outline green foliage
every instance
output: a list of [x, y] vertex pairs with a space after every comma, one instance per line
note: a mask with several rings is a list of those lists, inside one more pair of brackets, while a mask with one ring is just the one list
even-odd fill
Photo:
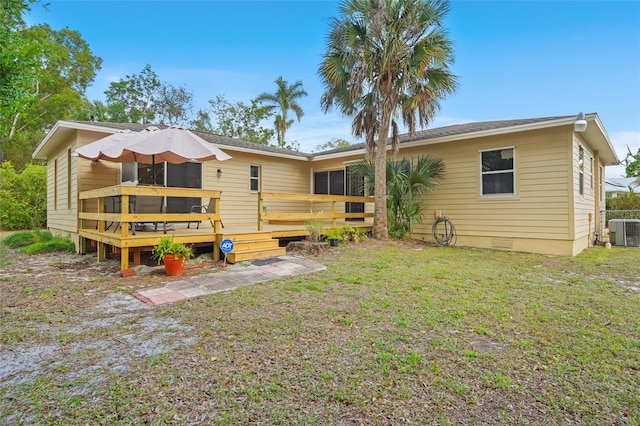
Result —
[[154, 120], [155, 116], [153, 105], [156, 99], [158, 89], [162, 86], [158, 76], [151, 68], [148, 63], [140, 74], [136, 74], [128, 75], [116, 82], [110, 83], [109, 87], [105, 92], [107, 102], [109, 119], [116, 122], [137, 123], [141, 123], [145, 124]]
[[640, 194], [636, 193], [628, 193], [614, 197], [608, 197], [606, 200], [606, 224], [612, 219], [640, 219]]
[[30, 231], [20, 232], [14, 233], [2, 240], [2, 243], [8, 247], [13, 249], [27, 246], [32, 244], [46, 242], [52, 240], [53, 236], [49, 231], [34, 230], [36, 231]]
[[[232, 138], [237, 138], [242, 140], [261, 144], [265, 145], [269, 145], [275, 134], [274, 130], [262, 127], [260, 123], [264, 120], [268, 119], [274, 115], [268, 107], [262, 105], [255, 99], [250, 101], [250, 105], [240, 102], [234, 102], [228, 101], [223, 95], [219, 95], [214, 99], [208, 101], [211, 107], [210, 111], [202, 110], [198, 111], [197, 118], [191, 123], [195, 130], [217, 133]], [[214, 125], [212, 118], [216, 118]]]
[[333, 138], [333, 139], [323, 144], [319, 145], [315, 147], [314, 151], [319, 152], [336, 149], [341, 148], [345, 148], [351, 146], [350, 142], [344, 139], [340, 138]]
[[26, 246], [23, 250], [24, 253], [31, 255], [43, 253], [64, 251], [68, 251], [70, 252], [75, 250], [75, 246], [68, 238], [64, 239], [62, 238], [56, 237], [48, 241], [39, 242]]
[[294, 145], [288, 145], [286, 138], [286, 132], [295, 121], [292, 119], [288, 119], [288, 111], [293, 111], [299, 122], [304, 113], [297, 100], [308, 95], [304, 89], [300, 80], [290, 85], [280, 76], [275, 81], [278, 88], [275, 93], [262, 93], [256, 99], [257, 102], [262, 103], [267, 102], [266, 108], [271, 112], [277, 109], [279, 111], [276, 115], [274, 124], [277, 135], [278, 147], [292, 149]]
[[172, 254], [177, 258], [181, 258], [183, 263], [194, 256], [192, 249], [181, 242], [174, 241], [174, 236], [170, 237], [161, 237], [158, 242], [158, 244], [153, 248], [152, 257], [157, 260], [159, 265], [167, 254]]
[[175, 125], [186, 125], [188, 121], [188, 117], [193, 105], [193, 93], [182, 87], [177, 87], [167, 83], [162, 83], [157, 92], [157, 98], [154, 106], [157, 116], [157, 122], [168, 126]]
[[13, 249], [20, 248], [22, 252], [30, 255], [44, 253], [62, 251], [74, 251], [75, 247], [69, 238], [53, 237], [49, 231], [35, 230], [15, 233], [2, 240], [3, 245]]
[[[415, 225], [421, 223], [424, 199], [425, 196], [432, 192], [435, 187], [443, 176], [445, 167], [443, 161], [434, 157], [424, 156], [418, 158], [415, 162], [407, 158], [395, 161], [391, 160], [387, 161], [386, 170], [386, 184], [387, 194], [386, 201], [388, 220], [389, 234], [398, 238], [404, 238], [410, 235]], [[353, 166], [354, 174], [364, 176], [372, 185], [375, 180], [375, 164], [367, 160], [362, 160]]]
[[21, 173], [17, 173], [9, 162], [4, 162], [0, 167], [0, 230], [15, 230], [43, 228], [46, 224], [46, 166], [28, 165]]
[[630, 150], [627, 158], [623, 161], [627, 167], [625, 169], [627, 177], [640, 177], [640, 147], [636, 154], [632, 155]]
[[354, 242], [358, 242], [366, 238], [366, 234], [365, 231], [359, 228], [355, 228], [348, 225], [344, 225], [337, 230], [339, 237], [338, 239], [341, 241]]
[[[74, 119], [85, 103], [84, 92], [94, 79], [97, 72], [101, 68], [102, 59], [93, 55], [88, 45], [77, 31], [64, 28], [56, 32], [47, 23], [13, 31], [7, 34], [8, 44], [0, 43], [0, 70], [1, 80], [9, 85], [0, 89], [0, 135], [3, 139], [0, 149], [5, 152], [4, 160], [10, 160], [18, 170], [31, 161], [30, 155], [44, 136], [44, 129], [52, 126], [58, 119]], [[10, 60], [9, 71], [5, 79], [5, 68], [4, 59]], [[0, 30], [0, 38], [5, 39], [3, 30]], [[8, 86], [11, 93], [5, 90]]]
[[329, 240], [337, 240], [342, 241], [342, 233], [341, 233], [339, 228], [337, 229], [332, 229], [328, 230], [325, 234], [325, 237]]
[[640, 194], [636, 193], [629, 193], [621, 195], [614, 197], [608, 197], [606, 200], [606, 210], [640, 210]]
[[318, 220], [309, 220], [305, 225], [305, 227], [308, 232], [307, 240], [314, 242], [320, 242], [322, 239], [322, 231], [324, 227], [323, 223]]
[[449, 10], [449, 3], [445, 0], [426, 1], [422, 0], [375, 1], [345, 0], [340, 8], [341, 16], [332, 21], [326, 49], [318, 71], [326, 89], [320, 101], [325, 112], [336, 106], [342, 114], [353, 117], [352, 127], [354, 136], [365, 138], [368, 153], [374, 152], [378, 168], [376, 178], [374, 236], [384, 239], [388, 237], [386, 206], [387, 191], [383, 167], [386, 161], [389, 132], [394, 150], [399, 146], [399, 124], [395, 118], [401, 117], [410, 134], [414, 134], [417, 126], [426, 127], [440, 107], [440, 101], [457, 88], [457, 78], [449, 71], [454, 59], [453, 46], [443, 25], [444, 20]]

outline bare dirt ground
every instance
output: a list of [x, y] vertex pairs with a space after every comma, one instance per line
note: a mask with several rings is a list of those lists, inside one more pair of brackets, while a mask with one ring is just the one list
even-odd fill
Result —
[[[67, 364], [81, 362], [86, 364], [83, 369], [73, 371], [73, 376], [90, 375], [100, 381], [99, 371], [115, 372], [127, 369], [131, 361], [146, 356], [163, 353], [177, 346], [191, 343], [189, 338], [179, 338], [182, 332], [190, 329], [170, 318], [151, 315], [148, 306], [130, 295], [132, 291], [152, 286], [159, 286], [174, 278], [165, 276], [163, 267], [153, 266], [152, 262], [136, 267], [137, 275], [129, 278], [120, 278], [120, 264], [118, 258], [97, 263], [95, 255], [80, 255], [72, 253], [55, 253], [31, 256], [8, 252], [8, 263], [0, 266], [0, 302], [2, 322], [9, 330], [0, 343], [0, 384], [15, 385], [32, 381], [44, 371], [64, 371]], [[217, 267], [206, 256], [197, 260], [185, 273], [186, 277]], [[81, 393], [96, 383], [90, 381], [71, 391]], [[125, 326], [128, 322], [135, 323], [135, 330]], [[23, 342], [36, 340], [36, 344]], [[61, 377], [71, 381], [74, 377]]]

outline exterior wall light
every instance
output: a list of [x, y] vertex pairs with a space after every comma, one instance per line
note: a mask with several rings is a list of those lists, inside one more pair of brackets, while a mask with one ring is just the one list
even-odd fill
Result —
[[222, 175], [222, 169], [218, 168], [220, 169], [217, 169], [217, 176], [219, 179]]
[[584, 113], [580, 112], [577, 117], [575, 122], [574, 123], [574, 130], [577, 132], [583, 132], [586, 130], [587, 126], [587, 121], [586, 121]]

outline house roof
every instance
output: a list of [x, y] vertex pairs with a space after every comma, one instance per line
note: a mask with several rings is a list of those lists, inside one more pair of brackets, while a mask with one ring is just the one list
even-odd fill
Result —
[[[414, 135], [404, 134], [400, 136], [401, 147], [411, 147], [481, 137], [562, 126], [573, 126], [576, 115], [478, 122], [453, 125], [418, 131]], [[320, 160], [364, 153], [366, 146], [362, 143], [313, 154], [289, 150], [230, 138], [216, 134], [194, 131], [205, 140], [217, 145], [238, 151], [249, 152], [301, 160]], [[111, 133], [125, 129], [136, 131], [144, 129], [147, 125], [132, 123], [112, 123], [77, 121], [58, 121], [33, 154], [33, 158], [45, 159], [60, 141], [70, 136], [70, 132], [81, 129]], [[595, 112], [585, 116], [588, 123], [587, 130], [578, 134], [595, 150], [599, 152], [601, 161], [606, 165], [617, 165], [619, 161], [602, 123]]]
[[605, 193], [629, 193], [632, 189], [634, 193], [635, 192], [640, 191], [640, 178], [631, 177], [633, 178], [607, 178], [605, 181]]
[[[129, 123], [94, 122], [88, 121], [58, 121], [52, 129], [45, 137], [33, 154], [33, 158], [45, 160], [55, 148], [59, 144], [73, 135], [71, 134], [77, 130], [84, 130], [100, 132], [111, 134], [121, 130], [141, 131], [151, 124]], [[251, 152], [259, 152], [265, 155], [271, 155], [282, 157], [307, 160], [313, 155], [297, 151], [269, 146], [226, 137], [221, 135], [206, 132], [192, 131], [207, 141], [223, 148], [227, 147], [236, 151]], [[162, 129], [168, 127], [163, 125], [154, 125]]]
[[[576, 119], [575, 115], [569, 116], [557, 116], [521, 119], [500, 120], [459, 124], [429, 129], [417, 132], [413, 135], [405, 134], [400, 135], [400, 147], [407, 147], [445, 142], [502, 134], [561, 126], [573, 126]], [[615, 152], [606, 132], [596, 113], [586, 115], [588, 126], [586, 131], [580, 134], [593, 149], [599, 151], [601, 160], [606, 165], [615, 165], [619, 162]], [[353, 154], [364, 152], [365, 144], [361, 143], [315, 154], [314, 159], [324, 159], [344, 155], [346, 153]]]

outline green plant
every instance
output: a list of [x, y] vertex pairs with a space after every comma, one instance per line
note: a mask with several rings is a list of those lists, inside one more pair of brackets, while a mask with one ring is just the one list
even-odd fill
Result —
[[324, 226], [322, 222], [314, 219], [307, 222], [305, 226], [308, 233], [307, 240], [313, 242], [320, 242], [322, 238], [322, 231]]
[[359, 228], [355, 228], [348, 225], [343, 225], [338, 231], [341, 241], [358, 242], [366, 238], [366, 234], [365, 231]]
[[42, 228], [46, 225], [46, 166], [27, 165], [21, 173], [16, 172], [10, 162], [5, 162], [0, 165], [0, 230], [16, 230]]
[[177, 258], [182, 259], [183, 264], [187, 260], [193, 257], [193, 252], [191, 248], [180, 242], [174, 241], [174, 236], [169, 237], [161, 237], [153, 250], [152, 257], [158, 261], [159, 265], [166, 255], [173, 255]]
[[29, 231], [17, 232], [10, 235], [1, 241], [2, 243], [8, 247], [13, 248], [25, 247], [35, 243], [40, 243], [44, 242], [49, 241], [53, 238], [52, 234], [48, 231], [34, 230], [36, 231]]
[[341, 229], [329, 229], [325, 234], [326, 238], [329, 240], [337, 240], [342, 241], [343, 236], [341, 231], [339, 230]]
[[[386, 164], [386, 180], [387, 196], [386, 200], [388, 225], [390, 235], [397, 238], [409, 237], [416, 224], [422, 222], [422, 214], [425, 196], [431, 193], [444, 175], [445, 167], [444, 162], [438, 158], [427, 156], [422, 156], [415, 161], [409, 158], [404, 158], [400, 160], [388, 160]], [[366, 178], [371, 186], [375, 181], [375, 164], [368, 160], [361, 160], [353, 166], [355, 174]]]

